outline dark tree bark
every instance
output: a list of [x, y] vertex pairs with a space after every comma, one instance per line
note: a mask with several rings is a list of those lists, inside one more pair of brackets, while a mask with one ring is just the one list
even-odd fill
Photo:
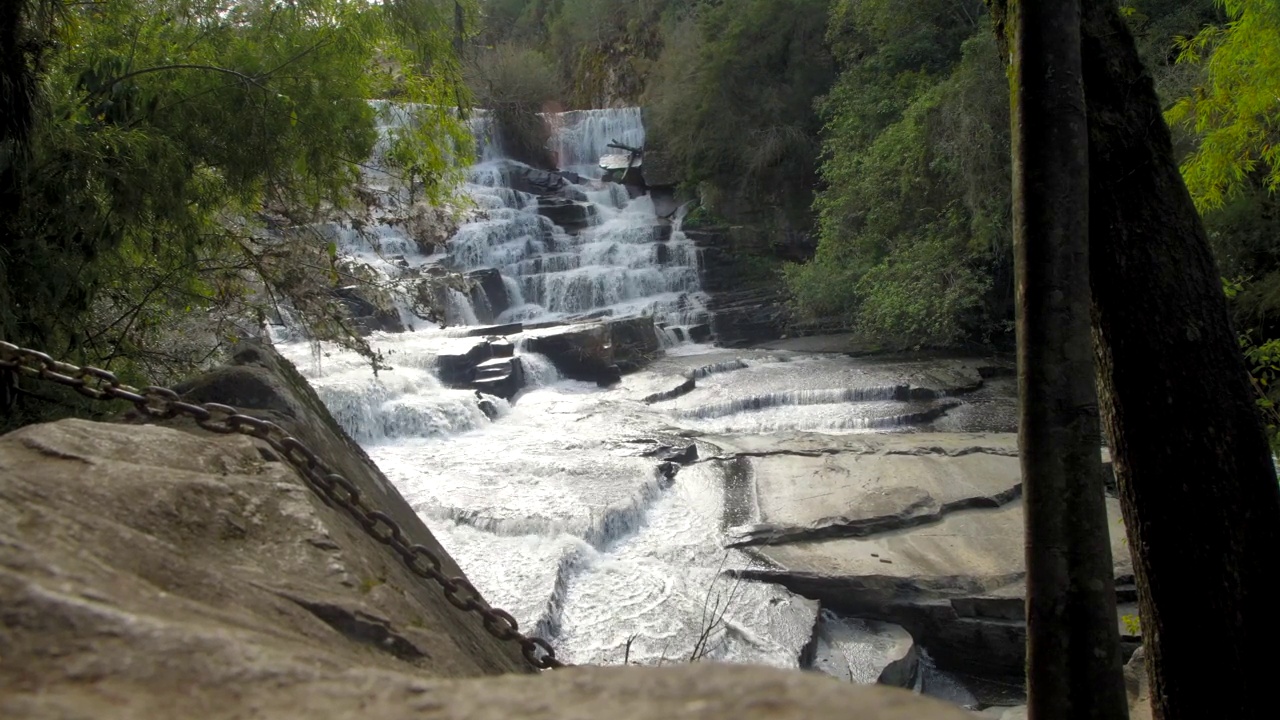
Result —
[[1090, 225], [1094, 336], [1104, 423], [1110, 440], [1135, 566], [1154, 715], [1165, 720], [1275, 717], [1273, 653], [1280, 642], [1280, 614], [1268, 589], [1275, 573], [1275, 554], [1280, 545], [1280, 489], [1205, 232], [1173, 159], [1171, 141], [1151, 79], [1141, 66], [1135, 45], [1112, 0], [1083, 0], [1083, 53], [1090, 136]]
[[1089, 249], [1089, 145], [1081, 62], [1079, 0], [1015, 3], [1008, 18], [1012, 41], [1013, 201], [1020, 412], [1019, 439], [1024, 498], [1027, 575], [1027, 672], [1029, 717], [1035, 720], [1124, 720], [1127, 711], [1119, 651], [1114, 582], [1099, 446], [1100, 429], [1090, 334]]

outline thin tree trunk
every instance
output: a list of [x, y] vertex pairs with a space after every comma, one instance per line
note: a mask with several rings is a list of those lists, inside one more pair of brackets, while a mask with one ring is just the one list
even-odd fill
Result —
[[1028, 711], [1033, 720], [1118, 720], [1128, 717], [1120, 662], [1113, 573], [1099, 449], [1100, 432], [1090, 336], [1088, 132], [1081, 69], [1079, 0], [1022, 2], [1012, 5], [1013, 199], [1020, 411], [1019, 438], [1026, 524]]
[[1163, 720], [1276, 718], [1274, 654], [1280, 643], [1280, 613], [1268, 589], [1276, 573], [1275, 554], [1280, 548], [1280, 489], [1204, 229], [1179, 174], [1152, 81], [1142, 68], [1133, 40], [1111, 0], [1083, 0], [1084, 81], [1089, 111], [1091, 182], [1091, 264], [1095, 341], [1104, 422], [1110, 439], [1135, 568], [1154, 715]]

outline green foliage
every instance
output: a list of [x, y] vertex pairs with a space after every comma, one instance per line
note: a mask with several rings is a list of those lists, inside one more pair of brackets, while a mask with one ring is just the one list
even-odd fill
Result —
[[[377, 137], [374, 97], [414, 102], [419, 116], [396, 131], [388, 154], [415, 171], [429, 199], [447, 198], [470, 138], [449, 107], [460, 99], [453, 4], [348, 0], [245, 1], [233, 4], [182, 0], [117, 0], [107, 3], [65, 4], [57, 22], [38, 31], [58, 41], [25, 72], [42, 93], [28, 134], [0, 137], [0, 336], [66, 357], [156, 374], [162, 380], [201, 365], [220, 344], [237, 336], [276, 300], [291, 300], [320, 337], [350, 337], [336, 308], [322, 296], [334, 260], [320, 237], [269, 237], [256, 222], [263, 210], [302, 223], [342, 203]], [[296, 278], [300, 266], [316, 270], [307, 283]], [[38, 33], [28, 17], [25, 33]]]
[[1257, 393], [1256, 403], [1263, 417], [1273, 452], [1280, 453], [1280, 339], [1271, 339], [1257, 343], [1247, 334], [1241, 334], [1240, 343], [1250, 370], [1251, 381]]
[[820, 106], [827, 120], [822, 171], [827, 186], [818, 196], [820, 239], [817, 255], [809, 264], [788, 266], [786, 276], [798, 310], [806, 317], [842, 317], [869, 337], [900, 346], [947, 345], [971, 338], [988, 339], [1006, 330], [1011, 311], [1009, 211], [1008, 119], [1006, 81], [980, 3], [930, 2], [906, 12], [902, 5], [886, 2], [840, 3], [833, 12], [830, 39], [845, 63], [838, 82]]
[[[993, 342], [1011, 335], [1014, 309], [1011, 242], [1008, 84], [983, 4], [977, 0], [929, 0], [908, 4], [886, 0], [845, 0], [834, 3], [827, 38], [840, 64], [839, 80], [818, 106], [824, 119], [822, 177], [825, 183], [814, 204], [819, 216], [819, 248], [811, 263], [787, 267], [786, 276], [797, 311], [805, 318], [841, 317], [868, 337], [896, 346], [945, 345], [968, 341]], [[1123, 9], [1164, 96], [1175, 96], [1196, 79], [1195, 69], [1173, 64], [1174, 35], [1195, 31], [1213, 16], [1212, 0], [1129, 0]], [[1223, 228], [1225, 241], [1243, 242], [1233, 228]]]
[[1131, 636], [1141, 636], [1141, 623], [1138, 615], [1132, 614], [1126, 614], [1121, 617], [1126, 633]]
[[698, 187], [703, 201], [719, 214], [737, 218], [781, 213], [794, 224], [804, 226], [817, 177], [819, 120], [812, 103], [829, 89], [835, 75], [835, 65], [824, 38], [830, 0], [728, 0], [701, 6], [672, 25], [646, 91], [645, 104], [651, 110], [647, 128], [651, 145], [670, 153], [689, 185]]
[[1257, 402], [1274, 449], [1280, 453], [1280, 339], [1280, 326], [1276, 320], [1280, 304], [1280, 223], [1280, 146], [1277, 128], [1280, 116], [1280, 14], [1273, 0], [1219, 0], [1215, 3], [1225, 14], [1225, 23], [1206, 26], [1192, 37], [1180, 38], [1176, 44], [1179, 66], [1195, 73], [1180, 89], [1179, 98], [1165, 114], [1170, 124], [1187, 134], [1190, 151], [1182, 165], [1184, 181], [1203, 216], [1221, 270], [1232, 280], [1223, 280], [1257, 396]]
[[1199, 136], [1199, 145], [1183, 165], [1184, 178], [1200, 210], [1215, 210], [1256, 183], [1274, 192], [1280, 185], [1280, 144], [1276, 126], [1280, 120], [1280, 16], [1274, 0], [1219, 0], [1231, 21], [1224, 26], [1209, 26], [1194, 37], [1180, 41], [1180, 63], [1207, 65], [1204, 81], [1172, 107], [1167, 116], [1170, 123], [1192, 126]]

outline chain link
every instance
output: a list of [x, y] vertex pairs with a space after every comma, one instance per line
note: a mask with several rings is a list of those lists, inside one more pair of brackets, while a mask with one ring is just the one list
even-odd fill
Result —
[[525, 659], [539, 670], [564, 667], [550, 644], [542, 638], [526, 636], [520, 632], [518, 623], [510, 613], [490, 606], [465, 577], [450, 577], [443, 573], [441, 560], [431, 549], [408, 541], [401, 526], [386, 513], [368, 507], [355, 484], [331, 469], [311, 450], [275, 423], [247, 415], [232, 406], [215, 403], [194, 404], [183, 401], [178, 393], [168, 388], [151, 386], [139, 389], [123, 384], [113, 372], [89, 366], [81, 367], [58, 361], [46, 354], [0, 341], [0, 369], [9, 369], [22, 376], [36, 378], [71, 388], [81, 395], [96, 400], [117, 400], [131, 403], [141, 414], [154, 419], [168, 419], [183, 416], [193, 419], [201, 428], [220, 434], [243, 434], [265, 441], [298, 471], [310, 489], [331, 505], [341, 508], [361, 526], [369, 537], [393, 550], [408, 570], [439, 585], [449, 603], [460, 610], [479, 615], [486, 631], [500, 641], [518, 643]]

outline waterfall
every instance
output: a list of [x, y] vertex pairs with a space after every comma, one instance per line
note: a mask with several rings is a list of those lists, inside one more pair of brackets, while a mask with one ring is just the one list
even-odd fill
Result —
[[[380, 368], [371, 372], [368, 358], [326, 343], [280, 343], [342, 427], [362, 446], [490, 601], [513, 612], [523, 626], [548, 635], [568, 661], [598, 662], [616, 656], [616, 627], [638, 636], [634, 658], [654, 664], [694, 646], [705, 620], [708, 589], [730, 584], [720, 571], [750, 566], [750, 557], [722, 546], [723, 478], [716, 464], [678, 466], [641, 451], [634, 438], [665, 437], [674, 416], [624, 399], [623, 391], [563, 379], [549, 358], [529, 350], [530, 332], [469, 326], [594, 317], [652, 316], [666, 344], [686, 343], [690, 327], [708, 322], [697, 249], [676, 223], [660, 218], [643, 188], [603, 181], [598, 162], [612, 141], [642, 147], [645, 133], [638, 108], [547, 114], [559, 171], [534, 168], [505, 158], [490, 117], [481, 111], [468, 118], [478, 161], [464, 173], [462, 222], [441, 251], [427, 255], [412, 236], [413, 198], [384, 163], [392, 134], [414, 122], [412, 108], [377, 103], [382, 136], [360, 188], [371, 193], [368, 218], [328, 223], [317, 230], [380, 291], [413, 290], [402, 295], [443, 310], [445, 327], [421, 321], [413, 306], [401, 305], [404, 333], [369, 330]], [[715, 658], [794, 667], [813, 626], [816, 609], [777, 586], [743, 582], [716, 638]], [[707, 367], [705, 373], [730, 372], [734, 367]], [[703, 351], [689, 344], [675, 351]]]
[[486, 110], [475, 110], [468, 122], [469, 128], [475, 140], [476, 148], [476, 156], [479, 161], [486, 162], [502, 158], [504, 155], [496, 125], [490, 113]]
[[600, 178], [602, 173], [598, 165], [599, 157], [626, 152], [608, 147], [610, 143], [618, 143], [629, 147], [642, 148], [645, 142], [645, 134], [640, 108], [624, 108], [571, 111], [562, 113], [548, 113], [543, 116], [553, 132], [551, 147], [561, 169], [577, 173], [585, 177]]
[[[688, 326], [707, 322], [706, 297], [702, 291], [697, 249], [677, 224], [658, 218], [651, 198], [646, 193], [633, 198], [622, 184], [602, 182], [598, 162], [612, 141], [640, 148], [645, 140], [639, 108], [548, 113], [543, 116], [552, 132], [551, 146], [560, 162], [561, 172], [547, 172], [502, 157], [488, 117], [478, 112], [471, 121], [481, 160], [469, 170], [464, 190], [478, 209], [449, 242], [445, 264], [460, 273], [495, 269], [501, 274], [504, 298], [486, 297], [488, 307], [477, 312], [477, 298], [450, 294], [447, 321], [451, 324], [476, 324], [482, 317], [501, 322], [566, 319], [582, 316], [652, 316], [662, 326]], [[677, 344], [685, 334], [667, 331], [663, 336]], [[471, 303], [471, 312], [464, 311], [462, 303]]]

